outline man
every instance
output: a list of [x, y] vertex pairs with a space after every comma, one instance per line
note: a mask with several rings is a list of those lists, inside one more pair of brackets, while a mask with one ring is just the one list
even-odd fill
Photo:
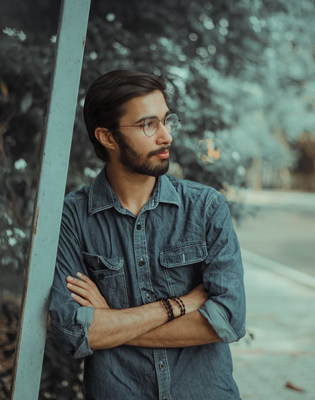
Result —
[[243, 270], [239, 245], [224, 196], [211, 187], [167, 176], [172, 135], [179, 122], [178, 116], [169, 109], [166, 100], [166, 86], [162, 79], [153, 75], [129, 71], [114, 71], [102, 76], [95, 81], [87, 92], [84, 109], [86, 126], [97, 156], [107, 163], [92, 184], [66, 196], [63, 210], [58, 253], [50, 306], [51, 326], [56, 340], [62, 349], [75, 357], [85, 357], [84, 380], [86, 400], [152, 399], [157, 400], [240, 400], [238, 389], [232, 377], [232, 361], [228, 343], [236, 341], [244, 336], [245, 300], [243, 281]]

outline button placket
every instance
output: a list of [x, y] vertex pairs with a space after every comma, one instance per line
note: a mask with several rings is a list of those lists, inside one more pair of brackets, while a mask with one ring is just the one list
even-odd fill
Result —
[[166, 349], [154, 349], [154, 353], [155, 365], [158, 381], [159, 393], [159, 400], [171, 400], [170, 389], [171, 381], [170, 374]]
[[144, 296], [143, 291], [146, 286], [145, 277], [145, 268], [143, 268], [145, 265], [145, 247], [143, 244], [143, 229], [141, 229], [144, 225], [144, 216], [141, 212], [135, 221], [134, 234], [134, 245], [135, 257], [137, 272], [138, 283], [140, 288], [143, 301], [144, 303]]
[[138, 282], [140, 289], [143, 304], [149, 303], [155, 301], [155, 297], [151, 280], [151, 276], [149, 266], [149, 261], [147, 245], [146, 237], [145, 232], [145, 218], [150, 211], [142, 210], [135, 222], [134, 231], [134, 237], [135, 257], [137, 273]]
[[142, 259], [144, 258], [141, 258], [138, 264], [140, 267], [144, 266], [146, 264], [144, 260]]

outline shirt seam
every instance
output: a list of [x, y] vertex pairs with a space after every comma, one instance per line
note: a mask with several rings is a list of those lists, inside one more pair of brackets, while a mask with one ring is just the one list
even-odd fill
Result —
[[161, 251], [160, 250], [160, 255], [164, 254], [166, 252], [173, 251], [171, 250], [176, 250], [193, 246], [200, 245], [207, 245], [207, 242], [205, 241], [191, 241], [182, 245], [174, 246], [166, 248]]
[[54, 319], [50, 318], [51, 323], [56, 326], [59, 330], [65, 333], [75, 337], [79, 337], [82, 336], [82, 333], [78, 334], [68, 330], [60, 326]]
[[244, 329], [245, 331], [245, 325], [243, 325], [241, 329], [237, 334], [237, 338], [239, 338], [239, 337], [243, 331]]
[[[227, 272], [238, 262], [239, 262], [239, 259], [236, 259], [232, 264], [222, 271], [219, 270], [215, 271], [217, 270], [213, 270], [212, 269], [211, 274], [215, 275], [219, 274], [223, 274]], [[215, 264], [214, 262], [213, 264], [213, 260], [211, 260], [210, 265]]]
[[82, 195], [73, 194], [69, 193], [65, 198], [65, 202], [69, 201], [86, 199], [86, 194]]
[[206, 205], [206, 209], [208, 209], [208, 207], [212, 204], [213, 200], [221, 194], [220, 192], [216, 191], [211, 197], [208, 201]]
[[[72, 215], [69, 210], [67, 210], [64, 206], [63, 211], [71, 220], [73, 224], [74, 227], [75, 225], [75, 221]], [[72, 236], [76, 242], [80, 249], [81, 249], [81, 244], [78, 238], [74, 235], [72, 230], [70, 231]]]

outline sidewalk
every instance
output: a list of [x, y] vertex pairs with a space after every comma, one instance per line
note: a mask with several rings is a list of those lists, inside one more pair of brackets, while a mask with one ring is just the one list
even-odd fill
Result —
[[[253, 341], [248, 334], [239, 342], [233, 343], [231, 347], [234, 363], [234, 377], [238, 385], [243, 400], [315, 400], [315, 290], [271, 271], [255, 265], [243, 257], [245, 274], [245, 282], [247, 302], [247, 331], [254, 335]], [[287, 381], [304, 390], [304, 392], [293, 390], [286, 387]]]
[[257, 191], [251, 189], [247, 189], [242, 192], [244, 201], [247, 204], [262, 206], [277, 206], [305, 208], [311, 210], [315, 210], [315, 193], [300, 192], [294, 191], [265, 190]]

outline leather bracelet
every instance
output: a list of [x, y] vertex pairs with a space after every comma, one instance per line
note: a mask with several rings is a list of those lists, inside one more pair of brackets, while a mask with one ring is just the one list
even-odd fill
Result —
[[181, 298], [180, 300], [180, 297], [172, 296], [170, 299], [174, 300], [179, 307], [181, 312], [180, 315], [180, 316], [185, 315], [186, 311], [185, 306]]
[[174, 318], [174, 313], [172, 305], [169, 299], [167, 298], [164, 299], [165, 301], [168, 305], [169, 310], [171, 318], [170, 317], [170, 321], [174, 319], [175, 317]]
[[164, 307], [167, 312], [168, 316], [168, 320], [171, 321], [175, 318], [172, 306], [170, 302], [167, 298], [160, 298], [159, 300], [161, 301]]

